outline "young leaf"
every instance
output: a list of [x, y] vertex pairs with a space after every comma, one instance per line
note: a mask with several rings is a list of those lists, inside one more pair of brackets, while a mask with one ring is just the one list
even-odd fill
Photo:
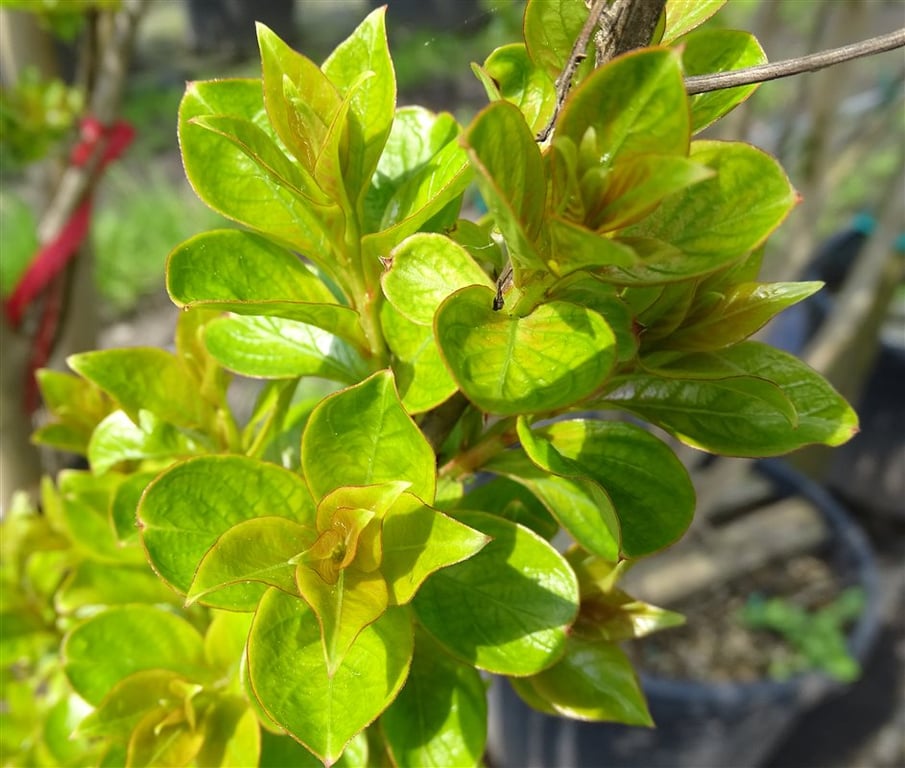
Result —
[[[314, 521], [314, 506], [304, 481], [298, 475], [271, 464], [239, 456], [206, 456], [180, 463], [163, 473], [145, 492], [138, 510], [143, 542], [149, 559], [157, 572], [166, 582], [183, 594], [189, 590], [198, 564], [222, 534], [238, 523], [257, 517], [277, 515], [304, 525], [312, 525]], [[263, 592], [261, 584], [234, 585], [209, 597], [208, 604], [236, 610], [252, 610]]]
[[525, 45], [516, 43], [496, 48], [485, 61], [482, 72], [498, 91], [500, 97], [516, 105], [524, 116], [532, 133], [537, 134], [546, 126], [552, 116], [556, 98], [554, 83], [546, 71], [536, 64], [531, 58]]
[[319, 572], [305, 563], [300, 563], [296, 570], [296, 581], [299, 592], [315, 614], [321, 630], [324, 658], [328, 675], [333, 675], [363, 630], [384, 615], [390, 605], [386, 581], [380, 572], [365, 573], [353, 568], [344, 568], [339, 571], [335, 583], [326, 583]]
[[605, 560], [615, 561], [619, 558], [620, 546], [620, 535], [619, 522], [612, 503], [604, 490], [592, 480], [579, 477], [565, 477], [552, 474], [535, 466], [523, 451], [510, 450], [496, 456], [486, 465], [486, 469], [503, 475], [529, 489], [556, 519], [582, 547]]
[[823, 284], [819, 282], [801, 282], [797, 283], [742, 283], [733, 287], [727, 294], [723, 295], [702, 314], [695, 314], [680, 327], [660, 342], [659, 347], [681, 350], [696, 351], [713, 350], [732, 345], [749, 337], [762, 327], [776, 314], [816, 293]]
[[[341, 102], [341, 97], [334, 86], [315, 63], [293, 50], [263, 24], [257, 23], [256, 28], [262, 63], [264, 103], [273, 129], [285, 145], [311, 174], [328, 129]], [[289, 100], [284, 84], [287, 79], [298, 100]], [[295, 104], [305, 104], [305, 110], [297, 109]]]
[[656, 207], [663, 199], [683, 189], [713, 176], [713, 171], [706, 166], [683, 157], [671, 155], [644, 155], [614, 164], [610, 172], [604, 177], [605, 181], [599, 195], [594, 198], [587, 196], [584, 201], [586, 226], [598, 232], [606, 232], [622, 228], [640, 219]]
[[678, 540], [690, 524], [695, 509], [695, 493], [688, 474], [669, 446], [639, 427], [625, 422], [573, 420], [558, 422], [532, 430], [524, 419], [519, 419], [518, 430], [520, 441], [527, 454], [538, 467], [559, 475], [588, 477], [600, 485], [607, 493], [618, 517], [623, 552], [626, 557], [637, 558], [664, 548]]
[[[749, 32], [726, 29], [710, 29], [695, 31], [681, 39], [677, 44], [682, 46], [682, 63], [686, 76], [690, 76], [729, 71], [759, 65], [767, 62], [767, 58], [756, 38]], [[690, 99], [692, 132], [697, 133], [715, 122], [749, 97], [757, 89], [758, 83], [693, 95]]]
[[194, 679], [204, 676], [203, 640], [195, 628], [184, 619], [168, 611], [145, 605], [131, 605], [111, 608], [92, 617], [72, 630], [64, 640], [62, 648], [63, 668], [75, 691], [87, 701], [97, 707], [117, 682], [136, 672], [155, 669], [166, 670]]
[[351, 739], [378, 716], [396, 696], [406, 677], [413, 652], [413, 634], [409, 612], [403, 608], [392, 608], [361, 632], [332, 676], [326, 670], [319, 626], [314, 614], [304, 601], [272, 588], [264, 597], [255, 615], [248, 643], [248, 670], [254, 692], [268, 715], [328, 765], [335, 763]]
[[268, 234], [316, 260], [328, 263], [331, 250], [329, 230], [332, 224], [327, 212], [291, 191], [230, 140], [193, 123], [194, 118], [210, 115], [228, 115], [253, 122], [266, 133], [270, 130], [263, 110], [261, 84], [259, 80], [220, 80], [189, 83], [180, 107], [179, 120], [179, 136], [187, 178], [200, 198], [215, 210], [258, 231]]
[[402, 496], [385, 517], [382, 530], [383, 556], [381, 571], [389, 584], [391, 604], [407, 604], [428, 577], [436, 571], [466, 560], [480, 551], [490, 541], [487, 536], [424, 504], [409, 493]]
[[135, 424], [139, 424], [139, 410], [147, 410], [163, 420], [187, 429], [199, 429], [210, 423], [213, 417], [212, 409], [197, 393], [197, 384], [177, 357], [165, 350], [149, 347], [135, 347], [81, 353], [68, 357], [67, 362], [72, 369], [114, 398]]
[[434, 574], [421, 588], [413, 603], [420, 623], [451, 653], [477, 667], [495, 673], [520, 675], [531, 674], [554, 663], [563, 651], [567, 632], [577, 613], [578, 599], [577, 581], [570, 567], [548, 543], [526, 528], [485, 513], [460, 511], [456, 514], [460, 521], [494, 538], [483, 550], [470, 559]]
[[479, 765], [484, 752], [487, 727], [487, 708], [485, 687], [480, 675], [473, 667], [460, 663], [445, 652], [425, 632], [416, 630], [415, 649], [410, 672], [403, 689], [381, 717], [380, 721], [394, 765], [458, 768], [467, 765]]
[[227, 586], [242, 582], [260, 582], [280, 589], [294, 595], [299, 595], [295, 580], [295, 564], [289, 561], [311, 545], [316, 537], [314, 525], [299, 523], [283, 517], [265, 516], [239, 522], [223, 533], [205, 554], [199, 564], [186, 597], [187, 605], [202, 599], [210, 593]]
[[709, 166], [717, 175], [668, 198], [646, 218], [621, 232], [626, 237], [652, 238], [669, 243], [682, 253], [679, 259], [650, 258], [637, 267], [622, 271], [639, 282], [661, 282], [714, 272], [759, 246], [795, 206], [796, 194], [781, 166], [770, 156], [747, 144], [699, 141], [692, 144], [690, 156], [693, 161]]
[[427, 326], [432, 324], [437, 309], [444, 299], [458, 289], [472, 285], [483, 285], [492, 289], [493, 284], [489, 277], [478, 265], [466, 249], [443, 235], [427, 233], [419, 233], [409, 237], [390, 253], [390, 267], [381, 280], [384, 293], [395, 309], [410, 321]]
[[[246, 376], [273, 379], [313, 376], [348, 384], [359, 381], [368, 375], [368, 367], [357, 351], [340, 338], [314, 325], [279, 317], [251, 317], [221, 317], [208, 324], [205, 334], [205, 344], [211, 355], [227, 369]], [[324, 307], [326, 315], [335, 305], [308, 305]]]
[[392, 367], [403, 406], [409, 414], [421, 413], [439, 405], [456, 392], [457, 386], [445, 366], [436, 343], [432, 326], [415, 324], [397, 311], [391, 303], [387, 302], [381, 306], [381, 326], [393, 356]]
[[666, 15], [666, 28], [662, 37], [662, 43], [666, 44], [695, 28], [714, 15], [725, 5], [727, 0], [667, 0], [665, 11]]
[[397, 394], [391, 373], [384, 371], [373, 375], [360, 384], [343, 390], [324, 399], [312, 412], [302, 437], [302, 465], [304, 474], [315, 497], [321, 498], [336, 488], [351, 485], [368, 485], [387, 481], [404, 480], [411, 483], [411, 492], [427, 503], [433, 500], [436, 478], [434, 454], [428, 443], [404, 409]]
[[516, 271], [516, 284], [521, 285], [521, 272], [544, 268], [534, 243], [540, 232], [545, 208], [545, 193], [546, 183], [541, 155], [527, 124], [516, 106], [500, 100], [488, 106], [475, 118], [462, 139], [477, 174], [477, 184], [508, 246], [513, 266]]
[[171, 424], [161, 420], [148, 411], [140, 411], [137, 425], [122, 411], [114, 411], [95, 428], [87, 449], [87, 456], [94, 472], [100, 476], [121, 462], [135, 460], [169, 459], [170, 461], [185, 458], [203, 452], [202, 446]]
[[639, 726], [652, 726], [653, 722], [633, 667], [623, 651], [615, 644], [571, 636], [565, 654], [555, 665], [523, 681], [559, 715], [583, 720], [610, 721]]
[[[322, 66], [322, 70], [343, 97], [353, 94], [349, 116], [356, 129], [350, 132], [350, 141], [343, 169], [347, 190], [353, 203], [363, 194], [374, 173], [391, 128], [395, 109], [396, 91], [395, 74], [389, 52], [385, 26], [385, 7], [373, 11], [348, 38], [337, 46]], [[369, 72], [374, 74], [362, 83], [359, 79], [362, 72]]]
[[233, 696], [221, 696], [206, 710], [199, 730], [204, 733], [205, 739], [197, 757], [197, 764], [223, 767], [257, 765], [261, 747], [261, 729], [255, 712], [243, 697]]
[[[545, 70], [551, 81], [557, 80], [560, 76], [576, 41], [588, 17], [588, 6], [566, 0], [529, 0], [526, 6], [524, 18], [524, 34], [527, 48], [532, 60]], [[589, 63], [584, 69], [591, 68]]]
[[579, 150], [579, 173], [595, 166], [605, 170], [617, 164], [645, 155], [687, 155], [690, 133], [687, 99], [677, 53], [664, 49], [647, 49], [624, 55], [596, 70], [569, 97], [560, 115], [556, 129], [557, 135], [571, 139]]
[[493, 310], [493, 290], [483, 286], [471, 286], [459, 290], [444, 301], [436, 315], [435, 331], [438, 344], [454, 378], [466, 396], [482, 409], [500, 415], [550, 411], [578, 402], [599, 388], [607, 378], [615, 359], [615, 338], [611, 329], [599, 315], [577, 305], [561, 302], [544, 303], [524, 318]]

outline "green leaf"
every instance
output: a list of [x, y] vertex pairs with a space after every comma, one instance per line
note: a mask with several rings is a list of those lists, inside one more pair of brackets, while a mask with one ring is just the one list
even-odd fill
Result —
[[321, 279], [294, 254], [256, 234], [237, 230], [216, 230], [198, 235], [179, 245], [170, 255], [167, 266], [167, 289], [174, 304], [184, 309], [201, 307], [244, 315], [277, 316], [312, 324], [341, 337], [360, 349], [367, 349], [367, 343], [354, 310], [339, 304]]
[[383, 559], [381, 570], [389, 586], [391, 603], [407, 604], [431, 574], [472, 557], [488, 544], [489, 537], [426, 505], [410, 494], [405, 493], [387, 514], [383, 524]]
[[302, 437], [302, 467], [314, 497], [321, 498], [336, 488], [351, 485], [367, 485], [389, 481], [404, 480], [411, 483], [411, 492], [429, 504], [434, 498], [436, 477], [434, 452], [401, 404], [390, 372], [382, 370], [359, 384], [325, 398], [312, 412]]
[[377, 717], [395, 697], [404, 683], [413, 652], [413, 634], [409, 612], [402, 608], [391, 608], [378, 620], [364, 629], [332, 676], [327, 673], [317, 619], [305, 602], [272, 588], [264, 597], [256, 613], [248, 644], [248, 669], [253, 689], [268, 715], [328, 765], [335, 763], [351, 738]]
[[[768, 376], [775, 380], [778, 373], [790, 374], [792, 366], [780, 364], [780, 372], [769, 369], [757, 370], [754, 374], [725, 377], [725, 373], [716, 374], [709, 368], [658, 369], [657, 373], [629, 375], [614, 382], [615, 388], [606, 395], [606, 403], [628, 410], [673, 434], [688, 445], [721, 454], [751, 457], [782, 454], [812, 442], [842, 443], [853, 434], [854, 418], [844, 418], [845, 404], [816, 373], [802, 367], [808, 374], [789, 378], [789, 387], [761, 377]], [[803, 423], [793, 396], [807, 409], [813, 409], [822, 414], [811, 424]], [[796, 386], [818, 398], [814, 404], [806, 403], [797, 395]], [[822, 413], [835, 415], [838, 419], [830, 425]]]
[[524, 681], [559, 715], [582, 720], [611, 721], [638, 726], [653, 726], [652, 720], [636, 675], [625, 653], [615, 644], [588, 640], [574, 636], [569, 638], [566, 653], [555, 665]]
[[170, 669], [145, 669], [128, 675], [114, 684], [95, 710], [80, 722], [76, 730], [78, 736], [91, 737], [111, 737], [118, 741], [127, 739], [133, 730], [150, 709], [160, 706], [162, 702], [173, 702], [177, 701], [174, 683], [185, 683], [185, 678]]
[[579, 402], [603, 385], [615, 360], [615, 336], [602, 317], [584, 307], [556, 301], [541, 305], [524, 318], [493, 310], [494, 291], [481, 285], [461, 289], [445, 300], [438, 311], [435, 322], [436, 338], [451, 373], [466, 396], [483, 410], [499, 415], [551, 411]]
[[587, 226], [599, 232], [611, 231], [627, 226], [650, 212], [666, 198], [675, 193], [713, 176], [713, 171], [706, 166], [676, 155], [644, 155], [615, 163], [610, 172], [601, 174], [601, 185], [596, 195], [586, 195], [584, 203]]
[[249, 157], [261, 170], [265, 171], [271, 182], [284, 188], [294, 195], [303, 198], [312, 207], [327, 209], [330, 204], [330, 198], [318, 187], [316, 180], [298, 164], [286, 156], [271, 134], [251, 121], [226, 115], [202, 115], [192, 119], [192, 124], [206, 129], [226, 139]]
[[223, 533], [205, 554], [198, 566], [186, 597], [187, 605], [202, 600], [210, 593], [233, 584], [245, 582], [260, 582], [280, 589], [294, 595], [299, 595], [295, 580], [295, 564], [289, 561], [308, 547], [316, 537], [315, 526], [302, 524], [283, 517], [265, 516], [239, 522]]
[[381, 324], [387, 343], [393, 354], [392, 368], [404, 408], [411, 414], [421, 413], [439, 405], [456, 392], [457, 386], [444, 364], [434, 337], [433, 328], [412, 322], [395, 309], [388, 301], [381, 305]]
[[315, 376], [348, 384], [359, 381], [369, 373], [367, 365], [358, 353], [342, 339], [313, 325], [280, 317], [252, 317], [221, 317], [208, 324], [205, 334], [205, 343], [210, 354], [227, 369], [246, 376], [273, 379]]
[[559, 524], [539, 499], [524, 486], [506, 477], [496, 477], [489, 481], [476, 486], [465, 495], [456, 500], [454, 509], [478, 510], [490, 513], [519, 524], [530, 529], [548, 541], [559, 531]]
[[516, 105], [524, 116], [532, 133], [537, 134], [546, 126], [553, 114], [556, 97], [554, 82], [545, 70], [536, 64], [529, 55], [525, 45], [516, 43], [496, 48], [485, 61], [482, 72], [492, 82], [500, 97]]
[[[258, 22], [256, 28], [262, 63], [264, 104], [273, 129], [285, 145], [311, 174], [313, 170], [329, 126], [341, 103], [341, 97], [333, 85], [314, 62], [294, 51], [266, 26]], [[285, 83], [288, 79], [288, 92], [298, 98], [289, 98]]]
[[667, 258], [654, 257], [618, 275], [639, 282], [664, 282], [714, 272], [759, 246], [782, 221], [796, 203], [797, 196], [781, 166], [770, 156], [747, 144], [709, 141], [697, 141], [692, 144], [690, 159], [714, 169], [716, 175], [668, 198], [648, 217], [622, 232], [627, 237], [653, 238], [670, 244], [680, 252]]
[[454, 117], [447, 113], [436, 114], [419, 106], [408, 106], [397, 109], [391, 130], [365, 197], [365, 231], [374, 232], [399, 222], [398, 206], [390, 206], [390, 202], [404, 185], [424, 171], [429, 165], [432, 172], [437, 171], [431, 161], [443, 148], [455, 140], [459, 129]]
[[115, 607], [93, 616], [70, 632], [63, 641], [62, 652], [64, 670], [74, 690], [88, 702], [97, 706], [117, 682], [131, 674], [145, 670], [168, 670], [193, 679], [203, 674], [204, 664], [202, 638], [195, 628], [185, 620], [167, 611], [143, 605]]
[[340, 569], [335, 583], [327, 583], [317, 571], [301, 563], [297, 568], [296, 579], [301, 595], [315, 613], [320, 626], [323, 642], [323, 654], [328, 675], [333, 675], [363, 630], [384, 615], [389, 605], [387, 584], [380, 572], [365, 573], [349, 568]]
[[470, 666], [460, 663], [448, 655], [425, 633], [416, 631], [415, 650], [410, 672], [405, 685], [395, 700], [383, 714], [380, 721], [394, 765], [428, 768], [459, 768], [463, 766], [480, 764], [485, 748], [487, 724], [487, 710], [485, 686], [478, 672]]
[[[157, 572], [166, 582], [183, 594], [188, 593], [198, 564], [223, 533], [242, 521], [264, 516], [280, 516], [304, 525], [314, 523], [314, 506], [304, 481], [298, 475], [271, 464], [240, 456], [209, 456], [186, 461], [166, 470], [145, 492], [138, 510], [143, 542], [149, 559]], [[208, 604], [235, 610], [252, 610], [264, 590], [259, 583], [229, 587], [209, 597]]]
[[58, 481], [61, 504], [61, 523], [76, 549], [101, 562], [120, 564], [124, 563], [139, 564], [144, 559], [137, 548], [120, 546], [110, 520], [110, 508], [116, 491], [123, 479], [121, 475], [110, 473], [100, 477], [84, 472], [65, 470], [58, 475]]
[[695, 313], [676, 330], [664, 339], [659, 346], [678, 350], [699, 351], [714, 350], [734, 344], [752, 335], [778, 313], [816, 293], [823, 285], [819, 282], [800, 282], [796, 283], [742, 283], [734, 286], [701, 314]]
[[145, 471], [133, 473], [126, 477], [116, 489], [110, 509], [110, 517], [116, 537], [121, 545], [138, 541], [139, 531], [136, 513], [141, 496], [148, 485], [159, 473], [158, 471]]
[[558, 136], [570, 138], [579, 149], [579, 175], [589, 168], [606, 169], [643, 155], [687, 155], [690, 134], [689, 114], [678, 54], [665, 49], [645, 49], [622, 56], [596, 70], [569, 97], [559, 116], [556, 130]]
[[173, 425], [161, 420], [148, 411], [140, 411], [137, 425], [122, 411], [114, 411], [101, 422], [94, 431], [88, 446], [87, 455], [95, 474], [101, 475], [112, 469], [115, 465], [125, 461], [186, 458], [202, 452], [203, 447]]
[[181, 712], [168, 710], [163, 707], [155, 707], [147, 712], [133, 731], [129, 740], [126, 764], [138, 768], [153, 768], [159, 765], [189, 765], [199, 752], [203, 744], [205, 734], [199, 729], [194, 729]]
[[[708, 29], [695, 31], [681, 39], [677, 44], [682, 46], [682, 63], [686, 76], [702, 75], [750, 67], [766, 63], [767, 58], [756, 38], [750, 32], [727, 29]], [[690, 97], [692, 132], [697, 133], [715, 122], [749, 97], [757, 88], [759, 83], [694, 95]]]
[[102, 418], [107, 415], [110, 409], [109, 403], [99, 389], [90, 382], [68, 373], [46, 369], [41, 369], [35, 374], [40, 390], [43, 403], [53, 416], [76, 429], [80, 435], [85, 435], [85, 445], [91, 432]]
[[444, 299], [457, 290], [470, 285], [483, 285], [491, 289], [494, 284], [465, 248], [441, 234], [419, 233], [409, 237], [390, 253], [390, 268], [384, 274], [381, 281], [384, 293], [389, 301], [397, 311], [409, 320], [420, 325], [431, 325], [437, 309]]
[[227, 115], [253, 122], [266, 133], [271, 130], [263, 107], [261, 81], [236, 79], [189, 83], [179, 113], [179, 137], [186, 174], [196, 193], [210, 207], [228, 217], [275, 238], [314, 259], [322, 261], [328, 259], [331, 249], [328, 233], [334, 213], [312, 205], [274, 177], [231, 140], [194, 123], [192, 119], [210, 115]]
[[747, 425], [738, 424], [745, 432], [745, 452], [739, 455], [754, 456], [778, 455], [815, 443], [837, 446], [846, 442], [858, 432], [858, 417], [851, 407], [822, 376], [792, 355], [757, 342], [744, 342], [718, 352], [680, 357], [658, 369], [658, 373], [683, 375], [723, 375], [728, 371], [770, 382], [781, 391], [791, 404], [795, 417], [792, 424], [777, 413], [762, 413], [760, 417], [751, 416]]
[[485, 513], [457, 511], [458, 520], [494, 538], [481, 552], [465, 561], [435, 573], [420, 589], [413, 603], [420, 622], [449, 652], [480, 669], [501, 674], [525, 675], [534, 673], [554, 663], [563, 652], [568, 629], [578, 612], [578, 588], [574, 573], [562, 557], [546, 542], [528, 529]]
[[231, 696], [222, 696], [206, 710], [200, 729], [204, 734], [205, 739], [197, 758], [197, 765], [223, 766], [221, 768], [240, 768], [251, 765], [257, 765], [261, 747], [261, 731], [256, 714], [243, 697]]
[[474, 120], [462, 138], [477, 174], [476, 182], [508, 246], [516, 278], [516, 285], [522, 285], [522, 272], [540, 269], [543, 265], [534, 243], [540, 232], [544, 214], [546, 183], [541, 155], [528, 126], [518, 108], [504, 100], [488, 105]]
[[634, 359], [638, 351], [639, 341], [633, 314], [626, 302], [618, 296], [615, 287], [606, 283], [587, 273], [579, 273], [559, 284], [555, 285], [551, 291], [551, 297], [586, 307], [603, 317], [614, 333], [617, 351], [617, 362], [626, 362]]
[[[396, 91], [395, 74], [389, 52], [385, 27], [385, 7], [373, 11], [348, 38], [337, 46], [322, 66], [322, 70], [343, 97], [352, 96], [349, 117], [350, 123], [348, 153], [344, 159], [343, 174], [350, 199], [354, 202], [363, 194], [374, 173], [391, 128], [395, 109]], [[364, 71], [374, 74], [362, 83], [360, 77]]]
[[588, 18], [588, 8], [583, 4], [579, 4], [565, 0], [529, 0], [526, 6], [524, 21], [524, 35], [529, 53], [534, 62], [544, 68], [550, 79], [554, 81], [559, 78], [581, 31]]
[[198, 384], [190, 375], [181, 361], [174, 355], [161, 349], [148, 346], [87, 352], [70, 356], [67, 361], [70, 367], [115, 399], [135, 424], [139, 424], [139, 410], [147, 410], [163, 420], [188, 429], [202, 428], [212, 420], [212, 408], [197, 394]]
[[687, 472], [669, 446], [639, 427], [625, 422], [573, 420], [558, 422], [532, 430], [524, 419], [519, 419], [518, 430], [520, 441], [527, 454], [538, 467], [559, 475], [589, 477], [604, 489], [612, 502], [619, 520], [622, 550], [626, 557], [638, 558], [664, 548], [678, 540], [691, 522], [695, 506], [695, 492]]
[[666, 27], [662, 39], [663, 44], [668, 43], [698, 26], [718, 12], [727, 0], [667, 0], [666, 9]]
[[54, 596], [54, 609], [61, 615], [72, 614], [89, 607], [94, 608], [135, 603], [164, 604], [176, 602], [176, 597], [145, 564], [134, 566], [117, 564], [115, 579], [111, 579], [111, 572], [109, 564], [84, 559], [69, 573]]
[[538, 468], [522, 451], [505, 451], [495, 457], [484, 467], [490, 471], [501, 474], [529, 489], [582, 547], [606, 560], [613, 561], [618, 560], [620, 549], [620, 537], [619, 522], [612, 503], [606, 493], [594, 481], [579, 477], [565, 477], [551, 474]]
[[578, 270], [597, 268], [632, 267], [638, 260], [634, 250], [629, 246], [608, 237], [600, 235], [581, 225], [555, 217], [549, 220], [549, 228], [553, 257], [547, 265], [556, 276], [566, 276]]

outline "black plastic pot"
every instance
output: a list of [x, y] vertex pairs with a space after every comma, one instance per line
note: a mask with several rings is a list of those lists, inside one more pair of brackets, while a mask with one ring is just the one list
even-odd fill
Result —
[[[796, 718], [820, 700], [843, 689], [843, 685], [815, 672], [782, 682], [767, 680], [754, 683], [712, 683], [705, 680], [669, 680], [641, 677], [656, 729], [574, 721], [545, 715], [529, 708], [504, 680], [495, 680], [490, 692], [488, 753], [495, 768], [590, 768], [598, 766], [609, 768], [746, 768], [760, 765], [787, 731], [794, 725]], [[880, 629], [880, 585], [874, 555], [862, 530], [826, 491], [780, 462], [770, 461], [758, 465], [784, 495], [800, 494], [820, 508], [832, 533], [830, 556], [843, 572], [853, 574], [866, 595], [865, 607], [849, 636], [849, 650], [863, 664]]]

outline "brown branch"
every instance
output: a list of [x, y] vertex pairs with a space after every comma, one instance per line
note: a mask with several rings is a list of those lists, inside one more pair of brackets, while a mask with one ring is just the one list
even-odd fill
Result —
[[[572, 80], [580, 64], [586, 57], [586, 50], [595, 27], [599, 22], [609, 0], [596, 0], [579, 35], [574, 44], [561, 74], [556, 81], [556, 102], [553, 114], [548, 123], [535, 138], [540, 142], [545, 141], [551, 133], [559, 113], [571, 87]], [[617, 4], [624, 5], [627, 0], [615, 0]]]
[[753, 84], [818, 70], [847, 61], [891, 50], [905, 46], [905, 27], [894, 32], [837, 48], [790, 59], [732, 71], [689, 77], [685, 78], [686, 91], [691, 95], [740, 86]]

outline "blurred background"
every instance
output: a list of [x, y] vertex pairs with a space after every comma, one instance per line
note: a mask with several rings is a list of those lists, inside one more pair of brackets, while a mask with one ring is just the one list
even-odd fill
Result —
[[[253, 21], [261, 20], [308, 57], [320, 62], [378, 2], [365, 0], [0, 0], [0, 294], [8, 300], [50, 231], [57, 234], [79, 204], [62, 189], [83, 114], [124, 121], [135, 131], [129, 146], [100, 173], [81, 174], [82, 195], [89, 187], [95, 202], [74, 257], [16, 324], [2, 320], [2, 411], [2, 496], [36, 483], [42, 464], [26, 440], [34, 421], [26, 372], [37, 362], [62, 368], [66, 354], [95, 347], [170, 344], [176, 314], [163, 289], [167, 253], [194, 233], [229, 224], [196, 199], [183, 176], [176, 134], [176, 115], [186, 80], [259, 76]], [[825, 721], [805, 719], [768, 760], [768, 765], [905, 765], [902, 671], [905, 576], [905, 344], [905, 58], [899, 50], [764, 85], [743, 105], [707, 133], [708, 137], [748, 141], [779, 157], [803, 201], [767, 245], [764, 280], [822, 279], [827, 288], [764, 331], [765, 338], [810, 362], [859, 408], [863, 432], [841, 450], [804, 450], [792, 460], [856, 513], [877, 549], [884, 583], [884, 628], [873, 663], [856, 689], [826, 704], [856, 730], [827, 731]], [[402, 103], [451, 111], [465, 123], [487, 102], [484, 91], [469, 69], [495, 47], [519, 39], [523, 3], [518, 0], [389, 0], [388, 25]], [[890, 0], [732, 0], [708, 25], [751, 30], [772, 62], [857, 41], [905, 26], [905, 2]], [[111, 73], [102, 51], [116, 42], [121, 71]], [[111, 19], [125, 8], [134, 11], [127, 28], [118, 29]]]

